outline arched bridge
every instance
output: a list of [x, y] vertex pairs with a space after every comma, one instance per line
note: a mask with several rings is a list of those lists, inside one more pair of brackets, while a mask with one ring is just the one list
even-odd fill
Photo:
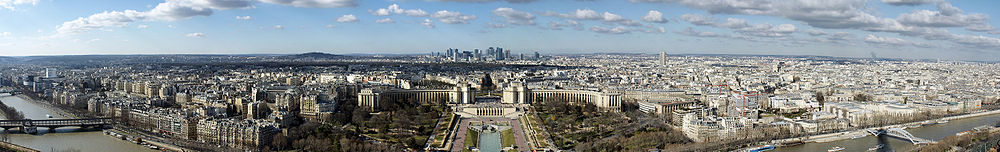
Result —
[[13, 128], [18, 128], [22, 131], [26, 133], [30, 133], [38, 127], [43, 127], [51, 129], [59, 128], [60, 127], [75, 126], [83, 128], [89, 128], [96, 127], [103, 128], [111, 125], [111, 118], [87, 118], [83, 119], [55, 119], [33, 120], [29, 119], [19, 120], [0, 120], [0, 128], [4, 128], [6, 130]]
[[875, 136], [886, 135], [904, 140], [904, 141], [908, 141], [914, 144], [927, 144], [936, 143], [936, 141], [920, 138], [915, 136], [911, 134], [907, 131], [902, 128], [880, 128], [882, 129], [877, 129], [873, 130], [869, 129], [867, 132], [872, 134]]

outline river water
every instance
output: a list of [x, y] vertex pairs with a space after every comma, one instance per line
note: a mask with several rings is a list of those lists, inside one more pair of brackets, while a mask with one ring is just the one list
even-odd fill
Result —
[[[24, 134], [13, 128], [11, 132], [18, 132], [9, 134], [9, 142], [31, 148], [43, 151], [72, 151], [95, 152], [150, 152], [155, 150], [149, 149], [125, 140], [121, 140], [107, 135], [100, 131], [77, 132], [78, 128], [72, 127], [64, 127], [53, 130], [56, 133], [50, 133], [51, 131], [43, 127], [39, 127], [38, 130], [42, 135], [36, 135]], [[26, 118], [31, 119], [49, 119], [46, 115], [50, 115], [54, 118], [66, 118], [53, 111], [35, 103], [27, 102], [22, 98], [15, 96], [4, 95], [0, 95], [0, 101], [9, 106], [13, 107], [19, 111], [23, 112]]]
[[[848, 139], [822, 143], [810, 143], [789, 147], [781, 147], [774, 150], [778, 152], [816, 152], [825, 151], [835, 146], [846, 148], [842, 151], [866, 151], [870, 148], [882, 143], [887, 147], [878, 151], [909, 151], [915, 149], [916, 146], [899, 138], [889, 137], [875, 137], [870, 135], [865, 137], [856, 139]], [[943, 139], [948, 136], [954, 135], [957, 133], [972, 129], [979, 126], [995, 124], [1000, 118], [1000, 114], [991, 114], [982, 116], [951, 120], [947, 123], [924, 126], [916, 128], [911, 128], [905, 129], [913, 135], [920, 138], [938, 141]]]

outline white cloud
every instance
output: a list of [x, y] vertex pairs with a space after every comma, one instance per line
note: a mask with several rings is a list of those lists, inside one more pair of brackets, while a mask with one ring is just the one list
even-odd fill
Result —
[[[142, 11], [130, 10], [105, 12], [91, 15], [87, 17], [81, 17], [75, 20], [65, 22], [57, 28], [55, 36], [59, 37], [96, 30], [105, 30], [104, 27], [121, 27], [133, 22], [142, 21], [171, 21], [199, 16], [208, 16], [213, 14], [213, 10], [238, 9], [246, 9], [253, 8], [252, 3], [257, 0], [168, 0], [158, 4], [148, 11]], [[316, 7], [320, 8], [333, 7], [345, 7], [356, 6], [355, 0], [260, 0], [260, 2], [299, 7]], [[27, 1], [25, 0], [13, 0], [16, 2]], [[0, 0], [0, 2], [5, 2], [11, 0]]]
[[243, 9], [252, 8], [252, 0], [167, 0], [166, 2], [160, 3], [151, 10], [143, 13], [148, 19], [171, 21], [175, 20], [184, 19], [196, 16], [208, 16], [212, 14], [214, 9], [220, 10], [231, 9]]
[[688, 27], [684, 30], [675, 32], [676, 33], [683, 35], [701, 37], [718, 37], [723, 36], [723, 35], [712, 32], [698, 31], [690, 27]]
[[617, 26], [613, 28], [609, 28], [598, 26], [593, 26], [592, 25], [591, 30], [598, 33], [611, 34], [625, 34], [630, 33], [630, 30], [627, 28], [623, 26]]
[[939, 11], [921, 10], [916, 10], [913, 12], [900, 15], [897, 19], [900, 23], [907, 25], [930, 27], [960, 27], [969, 26], [975, 24], [988, 24], [989, 16], [985, 14], [973, 13], [975, 14], [962, 14], [962, 10], [954, 7], [947, 3], [938, 4]]
[[913, 6], [931, 3], [933, 1], [931, 0], [880, 0], [884, 3], [892, 5], [901, 6]]
[[123, 12], [114, 11], [110, 12], [105, 12], [92, 15], [85, 18], [82, 17], [71, 21], [65, 22], [56, 29], [57, 36], [63, 36], [96, 30], [100, 30], [106, 27], [119, 27], [127, 25], [129, 23], [144, 19], [145, 18], [142, 12], [138, 12], [133, 10], [127, 10]]
[[991, 25], [987, 24], [974, 24], [966, 27], [966, 29], [970, 31], [983, 32], [987, 32], [996, 30], [996, 28]]
[[344, 15], [336, 20], [338, 22], [344, 23], [351, 22], [356, 22], [360, 20], [355, 16], [352, 14], [347, 14], [349, 15]]
[[652, 10], [648, 12], [647, 15], [642, 18], [643, 21], [655, 23], [665, 23], [669, 20], [666, 20], [661, 12], [654, 10]]
[[428, 28], [435, 28], [435, 26], [434, 21], [433, 23], [430, 19], [426, 19], [422, 22], [420, 22], [420, 25], [422, 25]]
[[556, 30], [562, 30], [564, 26], [565, 27], [572, 27], [573, 30], [581, 31], [584, 30], [583, 25], [578, 22], [578, 21], [570, 19], [568, 19], [564, 21], [565, 23], [553, 21], [550, 21], [546, 24], [548, 25], [547, 29]]
[[793, 33], [797, 31], [797, 29], [794, 25], [788, 24], [781, 24], [777, 26], [774, 26], [770, 24], [759, 24], [749, 27], [738, 29], [737, 32], [748, 35], [752, 36], [765, 37], [786, 37]]
[[498, 23], [487, 23], [486, 26], [488, 28], [504, 28], [508, 26], [506, 24]]
[[865, 37], [864, 41], [868, 43], [879, 45], [892, 45], [897, 46], [906, 45], [910, 44], [910, 42], [902, 39], [901, 38], [887, 37], [882, 37], [869, 34]]
[[565, 14], [556, 14], [560, 17], [577, 19], [590, 20], [599, 20], [604, 19], [602, 15], [596, 11], [589, 9], [577, 9], [576, 11]]
[[0, 37], [5, 37], [13, 35], [10, 33], [12, 32], [0, 32]]
[[815, 36], [827, 35], [827, 33], [823, 31], [814, 29], [811, 29], [804, 31], [810, 35]]
[[205, 34], [203, 33], [189, 33], [184, 36], [198, 38], [205, 37]]
[[566, 25], [554, 21], [550, 21], [547, 23], [548, 29], [555, 30], [562, 30], [562, 27]]
[[235, 18], [238, 20], [250, 20], [253, 18], [250, 16], [236, 16]]
[[148, 25], [137, 25], [137, 28], [142, 29], [148, 28]]
[[[947, 1], [931, 1], [937, 5], [938, 11], [920, 10], [900, 15], [898, 19], [880, 17], [873, 15], [867, 0], [845, 0], [823, 1], [799, 0], [784, 0], [780, 1], [768, 0], [713, 0], [709, 1], [701, 0], [629, 0], [633, 2], [663, 2], [676, 3], [692, 8], [705, 10], [713, 14], [733, 14], [774, 16], [799, 21], [809, 26], [826, 29], [852, 29], [873, 32], [881, 32], [894, 33], [905, 36], [917, 37], [929, 40], [945, 40], [965, 46], [984, 48], [997, 46], [994, 40], [999, 38], [980, 36], [966, 35], [951, 33], [946, 27], [964, 27], [972, 31], [981, 31], [991, 29], [982, 20], [988, 20], [988, 16], [981, 14], [963, 14], [962, 10], [953, 6]], [[928, 2], [920, 1], [905, 1], [914, 4], [923, 4]], [[995, 31], [987, 31], [987, 33], [1000, 33]], [[904, 1], [899, 1], [898, 5], [903, 5]], [[897, 1], [888, 1], [892, 4]]]
[[105, 27], [121, 27], [133, 22], [152, 20], [170, 21], [198, 16], [206, 16], [211, 15], [213, 9], [239, 9], [252, 8], [250, 0], [169, 0], [158, 4], [150, 10], [145, 12], [141, 11], [131, 10], [103, 12], [91, 15], [87, 17], [81, 17], [74, 20], [65, 22], [57, 27], [56, 36], [64, 36], [96, 30], [104, 30]]
[[89, 40], [85, 43], [89, 43], [87, 44], [92, 43], [99, 41], [103, 40], [102, 39], [96, 38], [94, 39]]
[[743, 19], [732, 18], [728, 18], [723, 22], [718, 24], [717, 26], [720, 27], [724, 27], [728, 28], [737, 29], [746, 28], [751, 26], [748, 22], [747, 20]]
[[565, 14], [561, 14], [549, 11], [543, 13], [542, 16], [556, 16], [564, 18], [582, 20], [591, 20], [600, 21], [611, 24], [616, 24], [630, 26], [642, 26], [642, 24], [630, 19], [625, 18], [620, 15], [608, 12], [599, 13], [596, 11], [589, 9], [578, 9], [572, 12]]
[[385, 8], [381, 8], [374, 11], [370, 10], [369, 11], [372, 15], [379, 16], [388, 16], [392, 14], [402, 14], [407, 16], [420, 17], [424, 17], [428, 15], [429, 14], [425, 11], [421, 9], [401, 9], [398, 4], [393, 4]]
[[693, 24], [698, 25], [714, 25], [715, 23], [715, 19], [708, 16], [701, 15], [695, 14], [683, 14], [681, 17], [681, 19]]
[[275, 25], [271, 27], [274, 29], [278, 30], [282, 30], [285, 28], [281, 25]]
[[439, 21], [443, 23], [450, 24], [468, 24], [470, 20], [472, 20], [478, 18], [474, 15], [466, 15], [459, 12], [451, 12], [446, 10], [442, 10], [435, 13], [430, 16], [433, 18], [435, 18]]
[[489, 2], [504, 1], [510, 3], [525, 3], [539, 1], [537, 0], [425, 0], [428, 1], [432, 1], [451, 2], [459, 2], [478, 3], [484, 3]]
[[828, 37], [828, 39], [833, 40], [847, 40], [851, 39], [854, 35], [850, 33], [846, 32], [836, 32]]
[[619, 15], [608, 12], [604, 12], [602, 15], [602, 20], [608, 22], [619, 22], [624, 20], [624, 17], [623, 17]]
[[356, 0], [260, 0], [261, 2], [274, 4], [292, 6], [296, 7], [315, 8], [324, 8], [347, 7], [353, 7], [358, 5]]
[[335, 28], [337, 26], [333, 25], [328, 25], [330, 24], [326, 25], [323, 27], [328, 29], [332, 28]]
[[700, 15], [689, 14], [685, 14], [680, 17], [684, 20], [696, 25], [716, 27], [727, 28], [731, 29], [737, 32], [748, 36], [765, 37], [787, 37], [791, 34], [798, 31], [796, 26], [789, 24], [781, 24], [776, 26], [768, 23], [758, 24], [753, 25], [748, 23], [745, 19], [729, 18], [722, 22], [716, 21], [713, 17]]
[[512, 8], [501, 7], [496, 9], [492, 11], [493, 14], [506, 18], [507, 20], [506, 22], [510, 24], [521, 25], [535, 25], [534, 19], [537, 18], [532, 14], [527, 12], [521, 11], [516, 10]]
[[995, 49], [1000, 46], [1000, 39], [991, 37], [972, 35], [954, 35], [952, 38], [953, 41], [957, 43], [966, 45], [974, 47], [981, 48]]
[[0, 0], [0, 8], [9, 9], [7, 10], [12, 10], [16, 9], [15, 6], [20, 5], [30, 4], [31, 5], [36, 5], [39, 0]]
[[648, 26], [649, 27], [645, 27], [635, 30], [640, 31], [646, 33], [665, 33], [667, 32], [666, 28], [662, 27], [658, 27]]
[[391, 24], [396, 22], [390, 18], [383, 18], [385, 19], [380, 19], [376, 20], [376, 23], [382, 23]]
[[886, 21], [864, 11], [866, 0], [847, 0], [825, 1], [799, 0], [785, 0], [781, 1], [763, 0], [714, 0], [710, 1], [700, 0], [629, 0], [633, 2], [667, 2], [676, 3], [693, 8], [705, 10], [712, 14], [737, 14], [777, 16], [803, 22], [808, 25], [821, 28], [853, 28], [877, 26]]

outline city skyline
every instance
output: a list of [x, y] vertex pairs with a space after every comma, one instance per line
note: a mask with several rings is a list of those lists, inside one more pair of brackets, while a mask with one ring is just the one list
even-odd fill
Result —
[[336, 0], [332, 1], [288, 0], [236, 1], [202, 0], [66, 2], [61, 1], [16, 0], [0, 2], [0, 20], [15, 21], [0, 25], [0, 49], [6, 56], [104, 54], [293, 54], [309, 52], [322, 52], [338, 54], [425, 54], [431, 52], [442, 52], [449, 48], [468, 50], [490, 46], [504, 47], [517, 53], [529, 54], [535, 51], [546, 54], [618, 53], [721, 54], [808, 55], [851, 57], [868, 57], [873, 55], [890, 58], [1000, 61], [1000, 39], [991, 17], [998, 13], [989, 6], [997, 6], [995, 1], [947, 1], [929, 0], [919, 1], [875, 0], [815, 1], [708, 1], [662, 0], [538, 1], [443, 0], [439, 1], [370, 1]]

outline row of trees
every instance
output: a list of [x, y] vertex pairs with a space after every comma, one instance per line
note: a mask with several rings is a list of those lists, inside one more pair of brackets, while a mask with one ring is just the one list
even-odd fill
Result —
[[857, 128], [865, 128], [898, 124], [934, 119], [944, 117], [948, 115], [944, 115], [934, 114], [930, 112], [924, 111], [925, 112], [913, 113], [900, 113], [884, 112], [880, 112], [869, 114], [861, 115], [854, 119], [856, 120], [851, 120]]
[[[270, 148], [277, 150], [332, 151], [375, 151], [421, 151], [428, 137], [432, 134], [434, 125], [446, 109], [442, 105], [417, 103], [412, 99], [386, 100], [380, 101], [383, 110], [377, 114], [373, 114], [365, 108], [360, 108], [352, 102], [340, 102], [335, 113], [325, 118], [332, 121], [325, 124], [309, 122], [299, 126], [288, 128], [286, 132], [275, 136]], [[382, 142], [373, 142], [375, 139]]]
[[[828, 96], [832, 96], [833, 92], [834, 91], [825, 92], [825, 93], [821, 91], [816, 91], [814, 92], [815, 100], [819, 102], [821, 106], [824, 105]], [[875, 97], [872, 95], [867, 94], [863, 93], [858, 93], [853, 95], [854, 101], [866, 101], [864, 102], [870, 101], [874, 101]]]
[[644, 151], [650, 149], [673, 149], [675, 145], [692, 142], [680, 132], [670, 128], [661, 117], [640, 112], [637, 108], [622, 108], [627, 110], [613, 112], [602, 109], [590, 103], [580, 102], [575, 103], [566, 100], [556, 99], [534, 104], [534, 108], [541, 120], [541, 125], [549, 132], [554, 143], [559, 149], [573, 149], [577, 151]]
[[[997, 148], [1000, 147], [1000, 134], [996, 133], [991, 134], [989, 131], [974, 131], [967, 134], [960, 136], [953, 135], [946, 137], [942, 140], [937, 143], [925, 146], [913, 151], [926, 152], [934, 152], [953, 151], [953, 147], [957, 147], [965, 149], [969, 151], [997, 151]], [[959, 151], [962, 151], [962, 149], [955, 149]]]
[[0, 112], [2, 112], [5, 118], [9, 120], [18, 120], [25, 119], [25, 117], [23, 113], [9, 106], [2, 102], [0, 102]]

